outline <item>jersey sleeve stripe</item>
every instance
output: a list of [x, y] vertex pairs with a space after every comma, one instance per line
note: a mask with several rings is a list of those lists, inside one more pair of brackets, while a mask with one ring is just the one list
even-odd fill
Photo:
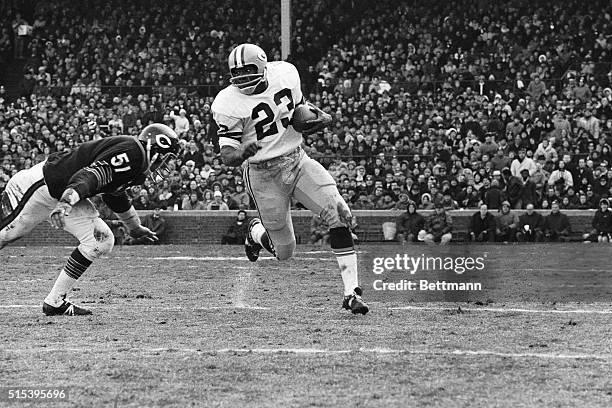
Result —
[[88, 171], [95, 175], [97, 179], [99, 187], [105, 186], [111, 183], [112, 179], [112, 170], [106, 162], [99, 161], [92, 164], [92, 165], [84, 168], [85, 171]]
[[242, 137], [243, 132], [228, 132], [224, 133], [218, 133], [218, 136], [221, 137], [227, 137], [236, 139], [240, 139], [241, 135]]

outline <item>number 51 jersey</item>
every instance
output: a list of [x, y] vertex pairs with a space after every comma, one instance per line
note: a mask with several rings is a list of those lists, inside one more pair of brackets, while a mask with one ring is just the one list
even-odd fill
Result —
[[[75, 189], [81, 198], [87, 198], [100, 193], [125, 195], [125, 189], [134, 185], [140, 185], [145, 181], [148, 164], [147, 157], [143, 146], [137, 138], [129, 136], [116, 136], [93, 141], [85, 142], [72, 151], [51, 154], [45, 164], [43, 170], [44, 178], [49, 190], [50, 195], [59, 200], [64, 190], [69, 187]], [[120, 207], [129, 206], [127, 202]]]
[[258, 140], [262, 148], [250, 158], [248, 162], [256, 163], [282, 156], [296, 149], [302, 142], [302, 135], [289, 125], [295, 106], [303, 102], [300, 77], [297, 70], [291, 63], [281, 61], [267, 63], [267, 74], [268, 86], [266, 90], [259, 94], [246, 95], [241, 93], [237, 87], [229, 86], [218, 93], [211, 107], [214, 119], [218, 126], [219, 145], [237, 148], [242, 144]]

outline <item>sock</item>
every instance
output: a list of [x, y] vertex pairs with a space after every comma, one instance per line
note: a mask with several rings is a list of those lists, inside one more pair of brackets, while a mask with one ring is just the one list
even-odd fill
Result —
[[330, 228], [330, 245], [337, 259], [344, 285], [344, 295], [347, 296], [352, 295], [358, 284], [357, 257], [354, 249], [353, 240], [348, 227]]
[[265, 228], [262, 223], [258, 223], [253, 226], [251, 231], [251, 235], [254, 241], [259, 244], [269, 252], [274, 255], [274, 249], [268, 234]]
[[45, 299], [46, 303], [52, 306], [57, 307], [61, 305], [65, 296], [72, 288], [78, 279], [93, 262], [84, 257], [77, 247], [68, 259], [64, 267], [60, 273], [52, 289]]

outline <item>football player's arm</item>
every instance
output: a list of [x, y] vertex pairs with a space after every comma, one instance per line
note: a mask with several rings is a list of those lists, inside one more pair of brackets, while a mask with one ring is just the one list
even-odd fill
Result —
[[219, 140], [220, 154], [224, 164], [228, 166], [237, 167], [241, 165], [245, 160], [256, 154], [261, 147], [257, 141], [246, 143], [241, 143], [243, 132], [243, 127], [241, 119], [229, 116], [215, 111], [213, 106], [213, 115], [218, 128], [217, 133]]
[[119, 219], [127, 229], [131, 237], [135, 239], [143, 239], [150, 242], [156, 242], [158, 239], [157, 234], [141, 224], [141, 221], [126, 192], [124, 190], [116, 193], [107, 193], [102, 195], [102, 199], [107, 206], [114, 212], [116, 213]]
[[231, 146], [222, 146], [220, 153], [224, 164], [228, 166], [237, 167], [241, 165], [245, 160], [251, 157], [257, 153], [257, 152], [261, 147], [256, 141], [251, 143], [241, 144], [239, 147], [235, 148]]
[[304, 100], [304, 104], [310, 109], [310, 111], [316, 114], [316, 118], [308, 121], [306, 123], [307, 128], [301, 133], [305, 134], [310, 134], [315, 133], [323, 129], [329, 125], [332, 121], [332, 116], [328, 114], [316, 106], [312, 103]]
[[105, 161], [97, 161], [78, 171], [72, 176], [58, 203], [50, 215], [50, 222], [53, 227], [59, 229], [64, 228], [65, 224], [65, 216], [69, 215], [74, 205], [81, 200], [95, 195], [100, 189], [112, 181], [112, 167]]
[[292, 65], [289, 71], [289, 75], [292, 75], [294, 83], [293, 97], [296, 102], [294, 106], [306, 105], [312, 112], [316, 114], [317, 118], [306, 122], [307, 128], [300, 133], [306, 134], [310, 134], [318, 132], [327, 126], [332, 122], [332, 116], [326, 113], [312, 103], [306, 100], [301, 89], [301, 81], [298, 70]]

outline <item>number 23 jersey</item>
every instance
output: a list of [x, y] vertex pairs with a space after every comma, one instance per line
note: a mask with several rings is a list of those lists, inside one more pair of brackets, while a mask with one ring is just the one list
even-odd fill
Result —
[[237, 148], [242, 144], [258, 140], [262, 148], [248, 161], [256, 163], [275, 158], [289, 153], [302, 144], [302, 135], [289, 125], [295, 106], [303, 102], [300, 77], [297, 70], [291, 63], [281, 61], [267, 63], [267, 74], [268, 86], [266, 90], [260, 94], [246, 95], [241, 93], [237, 87], [229, 86], [219, 92], [212, 105], [213, 117], [218, 126], [219, 147], [229, 146]]

